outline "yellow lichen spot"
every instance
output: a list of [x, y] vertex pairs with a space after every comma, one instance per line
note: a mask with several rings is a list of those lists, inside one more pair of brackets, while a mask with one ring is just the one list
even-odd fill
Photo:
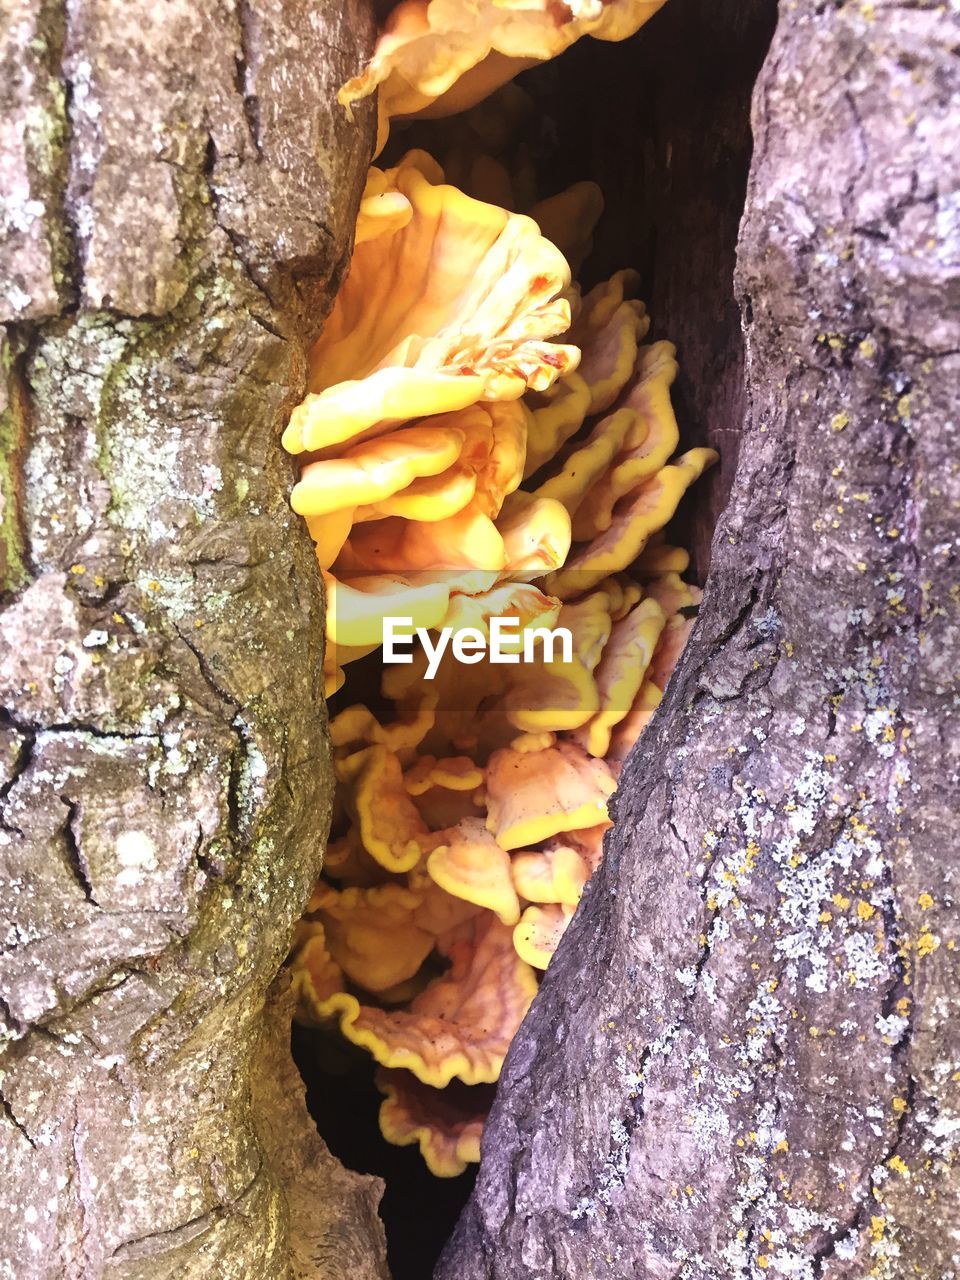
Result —
[[900, 537], [900, 532], [898, 528], [894, 527], [887, 531], [887, 536], [892, 539], [896, 539]]
[[770, 1260], [767, 1254], [760, 1254], [757, 1258], [757, 1265], [762, 1269], [767, 1269], [770, 1264]]
[[869, 903], [861, 899], [857, 905], [857, 914], [860, 919], [864, 921], [870, 920], [876, 914], [876, 908]]
[[820, 1033], [819, 1029], [815, 1026], [810, 1026], [808, 1030], [809, 1035], [814, 1038], [818, 1037]]
[[123, 616], [119, 612], [115, 612], [111, 615], [114, 622], [120, 625], [124, 624], [125, 620]]
[[147, 584], [147, 588], [152, 592], [158, 592], [160, 589], [160, 584], [156, 579], [150, 580]]
[[838, 891], [837, 893], [833, 894], [831, 900], [835, 906], [842, 910], [847, 909], [850, 905], [851, 900]]
[[830, 923], [833, 917], [831, 911], [825, 910], [820, 913], [818, 919], [819, 923], [824, 924]]
[[897, 1096], [892, 1099], [892, 1108], [895, 1114], [899, 1115], [904, 1113], [908, 1108], [908, 1104], [904, 1098]]
[[935, 905], [935, 899], [927, 892], [922, 892], [918, 898], [918, 904], [923, 911], [927, 910], [931, 908]]
[[917, 940], [916, 947], [918, 957], [924, 957], [932, 953], [939, 947], [940, 943], [939, 938], [934, 935], [925, 928]]
[[76, 576], [81, 576], [85, 574], [87, 570], [83, 564], [75, 563], [70, 568], [70, 573]]
[[845, 411], [841, 411], [833, 416], [830, 423], [831, 429], [835, 432], [841, 432], [850, 422], [849, 416]]
[[873, 1241], [878, 1242], [882, 1239], [885, 1233], [886, 1223], [885, 1217], [881, 1216], [872, 1216], [870, 1224], [870, 1234]]
[[906, 393], [897, 400], [897, 410], [898, 416], [902, 419], [907, 419], [910, 415], [910, 396]]
[[887, 1161], [888, 1167], [903, 1176], [909, 1176], [909, 1168], [903, 1159], [899, 1155], [895, 1155]]
[[785, 1139], [781, 1139], [773, 1148], [774, 1153], [786, 1153], [789, 1149], [789, 1142]]
[[826, 753], [823, 758], [826, 763], [836, 763], [838, 758], [835, 753]]

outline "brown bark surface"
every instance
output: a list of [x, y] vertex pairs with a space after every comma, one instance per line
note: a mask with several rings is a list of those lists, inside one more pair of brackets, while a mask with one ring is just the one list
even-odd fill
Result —
[[[720, 527], [699, 625], [665, 700], [623, 775], [607, 852], [508, 1057], [484, 1141], [478, 1186], [436, 1273], [445, 1280], [583, 1280], [594, 1275], [649, 1280], [784, 1276], [813, 1280], [945, 1280], [959, 1273], [960, 1180], [955, 1166], [958, 1116], [957, 775], [960, 729], [954, 697], [958, 640], [956, 553], [960, 506], [955, 419], [958, 378], [957, 86], [955, 20], [938, 4], [792, 2], [785, 5], [753, 98], [754, 156], [738, 250], [737, 289], [746, 338], [745, 399], [738, 468]], [[725, 445], [708, 378], [690, 389], [710, 435]], [[690, 18], [741, 6], [686, 4]]]
[[288, 1056], [289, 1010], [281, 1002], [264, 1032], [264, 1001], [321, 861], [332, 790], [320, 698], [321, 597], [310, 544], [286, 507], [290, 473], [277, 439], [287, 410], [303, 392], [305, 344], [315, 335], [344, 268], [373, 131], [369, 108], [351, 126], [335, 103], [335, 87], [356, 70], [371, 47], [372, 18], [361, 0], [327, 6], [310, 0], [44, 0], [3, 0], [0, 90], [3, 366], [2, 575], [0, 889], [3, 905], [0, 1142], [0, 1275], [16, 1280], [50, 1277], [383, 1277], [376, 1181], [345, 1174], [318, 1142]]

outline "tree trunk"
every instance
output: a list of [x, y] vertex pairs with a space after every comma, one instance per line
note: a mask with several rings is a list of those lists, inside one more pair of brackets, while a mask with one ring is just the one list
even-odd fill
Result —
[[[475, 1191], [436, 1274], [444, 1280], [557, 1280], [782, 1276], [855, 1280], [868, 1276], [944, 1280], [957, 1274], [958, 980], [955, 822], [960, 725], [953, 697], [958, 631], [955, 555], [960, 497], [953, 418], [960, 362], [958, 289], [956, 28], [936, 4], [787, 3], [754, 94], [754, 154], [737, 257], [737, 288], [747, 346], [739, 464], [717, 537], [699, 625], [664, 702], [624, 771], [606, 854], [506, 1061]], [[711, 439], [738, 423], [710, 406], [709, 360], [692, 395]], [[708, 173], [720, 123], [705, 121], [701, 155]], [[742, 10], [732, 2], [686, 6], [693, 18]], [[697, 308], [696, 280], [687, 275], [689, 308]]]
[[375, 1181], [343, 1172], [317, 1141], [288, 1058], [289, 1011], [281, 997], [264, 1031], [264, 1001], [321, 862], [332, 789], [321, 701], [321, 596], [309, 540], [288, 510], [289, 469], [277, 442], [286, 411], [303, 393], [306, 343], [315, 335], [344, 269], [373, 132], [369, 107], [352, 126], [335, 103], [335, 90], [368, 56], [374, 25], [363, 0], [322, 6], [313, 0], [73, 0], [3, 0], [0, 139], [7, 231], [1, 255], [3, 342], [2, 586], [0, 887], [6, 912], [0, 967], [4, 1040], [0, 1126], [0, 1273], [5, 1277], [384, 1277]]

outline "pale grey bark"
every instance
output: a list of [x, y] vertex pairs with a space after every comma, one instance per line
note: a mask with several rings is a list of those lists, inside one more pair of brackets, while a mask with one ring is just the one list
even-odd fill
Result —
[[4, 1034], [0, 1123], [0, 1275], [7, 1277], [382, 1277], [385, 1273], [375, 1182], [345, 1174], [317, 1140], [289, 1062], [281, 1008], [264, 1034], [264, 1003], [321, 860], [332, 792], [321, 698], [321, 596], [309, 541], [287, 508], [290, 467], [278, 444], [285, 415], [304, 389], [305, 346], [318, 329], [344, 268], [373, 132], [369, 109], [352, 126], [335, 103], [335, 89], [367, 56], [374, 28], [366, 4], [319, 5], [310, 0], [3, 0], [0, 121], [4, 233], [0, 264], [4, 332], [3, 619], [0, 694], [4, 781], [0, 817], [0, 887], [4, 908], [0, 977]]

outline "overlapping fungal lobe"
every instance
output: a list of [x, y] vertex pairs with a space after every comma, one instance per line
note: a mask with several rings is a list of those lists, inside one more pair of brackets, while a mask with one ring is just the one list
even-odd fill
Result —
[[358, 221], [357, 243], [346, 280], [310, 359], [309, 393], [292, 414], [282, 443], [305, 460], [291, 503], [307, 522], [328, 588], [328, 694], [342, 685], [344, 665], [382, 641], [382, 618], [393, 614], [413, 617], [413, 626], [442, 626], [452, 590], [436, 576], [445, 569], [456, 575], [456, 594], [479, 594], [506, 578], [559, 566], [569, 545], [569, 520], [556, 504], [515, 500], [498, 524], [504, 506], [521, 483], [531, 411], [520, 398], [530, 389], [544, 390], [577, 366], [579, 347], [550, 340], [570, 326], [569, 265], [531, 219], [471, 198], [443, 182], [443, 172], [425, 152], [410, 152], [393, 170], [371, 170]]
[[368, 67], [340, 90], [339, 101], [348, 106], [379, 89], [380, 127], [378, 145], [385, 143], [390, 118], [447, 116], [475, 105], [527, 67], [557, 56], [584, 35], [617, 42], [633, 34], [659, 9], [664, 0], [534, 0], [402, 0], [392, 9]]
[[[330, 449], [384, 433], [397, 423], [467, 407], [481, 400], [516, 400], [529, 387], [542, 390], [577, 363], [577, 349], [546, 341], [569, 327], [569, 303], [560, 296], [571, 280], [567, 262], [531, 219], [473, 199], [444, 182], [440, 167], [422, 152], [413, 152], [382, 176], [360, 210], [363, 233], [329, 319], [310, 356], [309, 394], [293, 412], [282, 442], [289, 451], [330, 456]], [[368, 207], [389, 200], [390, 213], [377, 218]]]
[[[302, 1018], [330, 1027], [378, 1061], [382, 1132], [392, 1142], [417, 1145], [434, 1173], [450, 1177], [478, 1158], [483, 1115], [508, 1047], [602, 854], [610, 802], [623, 762], [655, 710], [693, 624], [700, 592], [681, 579], [690, 557], [663, 539], [682, 494], [716, 456], [702, 448], [675, 457], [680, 435], [669, 397], [677, 367], [671, 343], [644, 344], [648, 325], [635, 273], [622, 270], [581, 297], [560, 256], [531, 220], [467, 197], [446, 184], [431, 157], [414, 151], [392, 170], [372, 170], [359, 218], [352, 270], [312, 357], [311, 392], [292, 418], [285, 441], [304, 463], [292, 499], [314, 538], [327, 592], [327, 688], [348, 702], [329, 725], [339, 790], [323, 874], [297, 935], [292, 961]], [[407, 617], [427, 631], [471, 627], [488, 639], [498, 618], [517, 618], [516, 662], [460, 662], [450, 647], [433, 663], [418, 642], [407, 665], [384, 665], [376, 710], [350, 698], [352, 662], [379, 649], [386, 616]], [[569, 634], [569, 650], [531, 635], [538, 625]], [[578, 208], [573, 195], [547, 210], [559, 225]]]
[[438, 1177], [453, 1177], [463, 1172], [468, 1164], [479, 1162], [482, 1131], [492, 1097], [492, 1092], [481, 1087], [463, 1087], [454, 1082], [440, 1090], [423, 1084], [409, 1072], [378, 1069], [375, 1078], [376, 1086], [384, 1096], [379, 1115], [381, 1130], [387, 1141], [399, 1146], [417, 1144], [429, 1169]]

